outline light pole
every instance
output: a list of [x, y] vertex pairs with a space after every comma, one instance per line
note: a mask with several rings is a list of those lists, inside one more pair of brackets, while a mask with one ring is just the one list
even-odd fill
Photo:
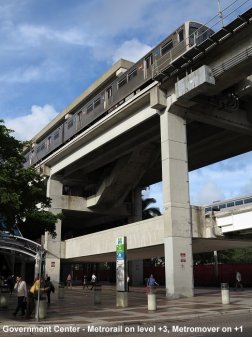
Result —
[[40, 299], [41, 287], [41, 283], [42, 267], [42, 260], [44, 251], [45, 250], [41, 247], [37, 253], [35, 258], [38, 265], [38, 270], [39, 284], [37, 298], [37, 306], [36, 311], [37, 309], [36, 315], [37, 321], [39, 321], [39, 317]]
[[218, 0], [218, 14], [220, 18], [222, 27], [224, 27], [223, 14], [221, 7], [221, 0]]

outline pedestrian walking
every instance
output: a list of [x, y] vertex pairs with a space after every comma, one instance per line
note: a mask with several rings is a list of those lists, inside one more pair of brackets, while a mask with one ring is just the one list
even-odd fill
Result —
[[84, 275], [83, 280], [83, 289], [85, 289], [85, 286], [88, 290], [88, 282], [87, 277], [88, 276]]
[[10, 293], [11, 295], [14, 289], [15, 282], [15, 278], [14, 275], [9, 275], [7, 279], [8, 288], [9, 288]]
[[47, 289], [46, 293], [47, 297], [47, 304], [50, 305], [51, 301], [51, 292], [53, 293], [55, 292], [55, 288], [52, 282], [51, 281], [49, 276], [48, 275], [45, 281], [45, 286]]
[[156, 281], [152, 273], [149, 278], [147, 280], [147, 288], [149, 292], [153, 292], [156, 286], [160, 286], [159, 285]]
[[67, 282], [67, 289], [68, 287], [72, 288], [72, 277], [70, 273], [69, 273], [66, 280]]
[[35, 280], [28, 293], [28, 299], [26, 315], [27, 318], [30, 318], [33, 311], [35, 307], [35, 301], [38, 300], [39, 292], [40, 294], [40, 299], [42, 293], [46, 293], [47, 292], [49, 288], [47, 287], [41, 287], [42, 283], [42, 277], [41, 279], [38, 275]]
[[241, 288], [242, 290], [243, 288], [241, 273], [239, 271], [236, 271], [236, 280], [235, 289]]
[[129, 288], [130, 278], [128, 274], [127, 276], [127, 280], [126, 278], [127, 286], [127, 290], [129, 293]]
[[24, 316], [25, 314], [27, 299], [27, 288], [26, 283], [22, 278], [21, 276], [17, 276], [15, 285], [14, 286], [14, 290], [18, 291], [17, 292], [17, 298], [18, 300], [16, 309], [13, 315], [16, 316], [20, 309], [21, 311], [21, 316]]
[[95, 274], [93, 272], [90, 283], [91, 285], [90, 291], [91, 290], [92, 290], [96, 283], [97, 278]]

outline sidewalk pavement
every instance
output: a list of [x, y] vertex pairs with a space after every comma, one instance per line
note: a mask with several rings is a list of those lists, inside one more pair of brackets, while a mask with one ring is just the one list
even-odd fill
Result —
[[[134, 324], [168, 322], [172, 322], [182, 320], [187, 320], [195, 318], [233, 313], [252, 312], [252, 289], [245, 288], [243, 291], [238, 291], [230, 290], [230, 304], [222, 305], [221, 289], [205, 288], [195, 289], [195, 296], [191, 298], [167, 299], [165, 295], [165, 288], [159, 287], [156, 292], [157, 306], [157, 311], [148, 311], [147, 300], [147, 295], [144, 288], [131, 287], [128, 296], [128, 306], [124, 308], [120, 307], [116, 307], [116, 291], [115, 286], [107, 285], [102, 285], [101, 296], [101, 304], [94, 304], [94, 290], [83, 289], [79, 285], [70, 289], [64, 288], [64, 299], [58, 299], [58, 293], [51, 294], [51, 304], [48, 308], [46, 318], [39, 321], [40, 325], [64, 324], [89, 325], [97, 325]], [[16, 294], [0, 294], [5, 295], [8, 301], [8, 308], [0, 308], [0, 327], [7, 324], [12, 325], [21, 325], [38, 324], [35, 318], [27, 320], [23, 317], [19, 316], [14, 317], [12, 314], [15, 309], [17, 301]]]

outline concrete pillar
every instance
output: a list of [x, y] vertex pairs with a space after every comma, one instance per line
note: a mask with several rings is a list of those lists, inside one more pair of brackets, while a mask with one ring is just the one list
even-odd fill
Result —
[[143, 220], [142, 219], [142, 192], [141, 188], [138, 187], [134, 189], [131, 194], [132, 212], [131, 216], [128, 219], [128, 223], [132, 223]]
[[[46, 255], [45, 264], [45, 274], [48, 274], [50, 277], [52, 282], [56, 284], [60, 281], [60, 266], [61, 248], [63, 244], [61, 241], [61, 220], [58, 220], [56, 224], [56, 231], [57, 235], [56, 238], [52, 238], [52, 237], [47, 231], [45, 234], [45, 243], [44, 247], [47, 251]], [[55, 214], [61, 213], [62, 209], [58, 207], [58, 200], [61, 199], [63, 187], [61, 182], [57, 180], [50, 177], [47, 183], [47, 196], [51, 198], [52, 202], [50, 211]]]
[[[141, 188], [137, 187], [132, 191], [132, 213], [131, 218], [130, 216], [127, 222], [132, 223], [143, 220], [142, 219], [142, 192]], [[128, 269], [128, 273], [130, 277], [130, 285], [133, 286], [142, 286], [143, 284], [143, 260], [136, 260], [134, 261], [130, 261], [129, 264]]]
[[193, 272], [192, 249], [191, 224], [188, 178], [187, 144], [186, 133], [186, 123], [183, 118], [169, 112], [172, 96], [168, 97], [168, 108], [160, 115], [161, 139], [162, 171], [164, 211], [164, 237], [165, 263], [166, 285], [166, 292], [167, 296], [173, 298], [193, 296]]

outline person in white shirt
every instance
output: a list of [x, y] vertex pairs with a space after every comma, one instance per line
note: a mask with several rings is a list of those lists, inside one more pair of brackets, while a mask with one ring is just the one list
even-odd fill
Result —
[[93, 272], [90, 283], [91, 285], [91, 286], [90, 290], [94, 289], [93, 288], [96, 283], [96, 276]]
[[14, 288], [17, 292], [17, 297], [18, 301], [16, 309], [13, 315], [16, 316], [19, 311], [20, 309], [21, 311], [21, 315], [24, 316], [25, 314], [26, 305], [27, 299], [27, 287], [26, 283], [22, 278], [21, 276], [17, 276], [16, 281]]
[[241, 274], [238, 270], [236, 273], [236, 282], [235, 289], [238, 289], [240, 287], [242, 290], [243, 288]]
[[68, 287], [72, 288], [72, 277], [70, 273], [69, 273], [67, 277], [67, 281], [66, 279], [67, 283], [67, 289]]

